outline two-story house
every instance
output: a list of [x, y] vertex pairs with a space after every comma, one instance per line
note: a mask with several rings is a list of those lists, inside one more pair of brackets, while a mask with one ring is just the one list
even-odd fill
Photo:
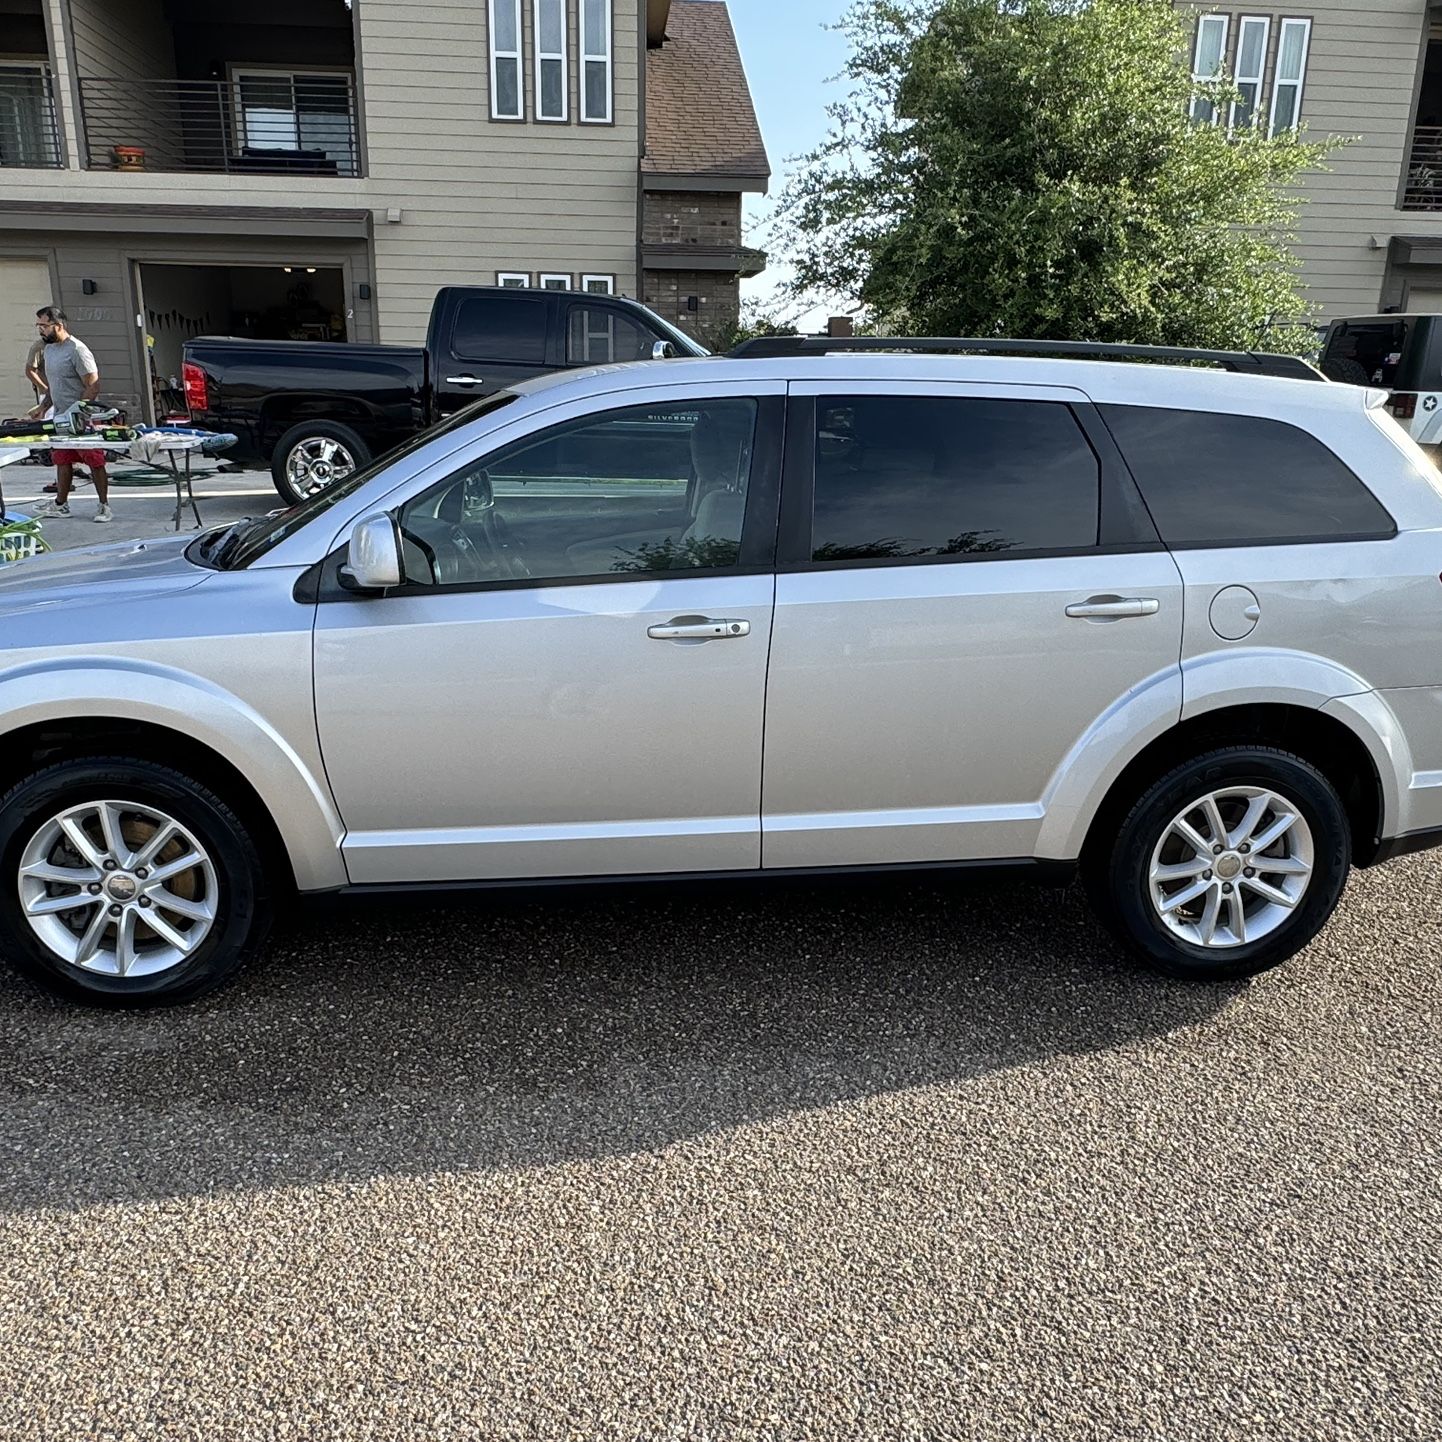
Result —
[[1178, 0], [1179, 6], [1195, 13], [1192, 58], [1194, 75], [1205, 79], [1221, 71], [1231, 76], [1243, 99], [1228, 115], [1195, 117], [1230, 124], [1259, 124], [1274, 132], [1301, 124], [1311, 138], [1353, 137], [1330, 161], [1328, 171], [1306, 177], [1295, 249], [1308, 300], [1318, 308], [1320, 320], [1390, 309], [1442, 311], [1442, 7], [1427, 0], [1306, 0], [1277, 10], [1264, 5]]
[[[741, 192], [766, 187], [768, 166], [723, 0], [146, 0], [0, 0], [0, 416], [30, 402], [22, 370], [36, 306], [57, 300], [98, 357], [104, 393], [140, 417], [167, 409], [184, 339], [200, 333], [406, 343], [422, 339], [436, 287], [449, 283], [555, 287], [652, 297], [669, 318], [701, 336], [735, 316], [737, 279], [761, 264], [739, 241]], [[697, 88], [690, 78], [710, 70], [722, 83]]]

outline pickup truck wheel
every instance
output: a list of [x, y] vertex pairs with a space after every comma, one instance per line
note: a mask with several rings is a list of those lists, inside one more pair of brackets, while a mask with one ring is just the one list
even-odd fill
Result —
[[220, 797], [167, 766], [117, 758], [86, 759], [46, 767], [24, 779], [0, 799], [0, 955], [42, 988], [63, 997], [109, 1007], [152, 1006], [190, 1000], [227, 980], [262, 944], [269, 922], [264, 870], [246, 827]]
[[353, 429], [339, 422], [315, 421], [293, 426], [281, 436], [272, 457], [272, 479], [280, 496], [291, 506], [346, 477], [372, 459], [369, 446]]

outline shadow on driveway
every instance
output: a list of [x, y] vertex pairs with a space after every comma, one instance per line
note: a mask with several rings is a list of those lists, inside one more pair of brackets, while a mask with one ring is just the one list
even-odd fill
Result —
[[40, 996], [6, 972], [0, 980], [0, 1209], [55, 1208], [447, 1170], [521, 1168], [649, 1150], [709, 1132], [900, 1089], [961, 1082], [998, 1069], [1121, 1046], [1201, 1023], [1225, 1007], [1241, 988], [1184, 986], [1132, 969], [1093, 921], [1079, 893], [1011, 885], [980, 891], [932, 879], [613, 893], [446, 902], [365, 903], [305, 912], [279, 929], [267, 958], [226, 991], [189, 1008], [134, 1015], [76, 1009]]

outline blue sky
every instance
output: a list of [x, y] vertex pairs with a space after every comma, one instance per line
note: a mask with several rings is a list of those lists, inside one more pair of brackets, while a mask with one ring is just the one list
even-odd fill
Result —
[[[772, 197], [780, 189], [788, 157], [810, 149], [823, 138], [827, 127], [825, 104], [845, 94], [841, 84], [826, 84], [843, 66], [848, 51], [842, 35], [822, 27], [836, 22], [848, 7], [848, 0], [728, 0], [728, 5], [773, 170]], [[784, 269], [774, 262], [761, 277], [743, 284], [743, 297], [763, 299], [771, 294]], [[765, 213], [769, 203], [767, 197], [746, 196], [745, 215], [748, 225]]]

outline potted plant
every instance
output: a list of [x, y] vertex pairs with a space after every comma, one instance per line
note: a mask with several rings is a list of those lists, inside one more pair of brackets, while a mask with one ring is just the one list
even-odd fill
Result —
[[112, 146], [112, 153], [117, 169], [128, 171], [140, 171], [144, 169], [146, 151], [143, 147], [123, 145]]

